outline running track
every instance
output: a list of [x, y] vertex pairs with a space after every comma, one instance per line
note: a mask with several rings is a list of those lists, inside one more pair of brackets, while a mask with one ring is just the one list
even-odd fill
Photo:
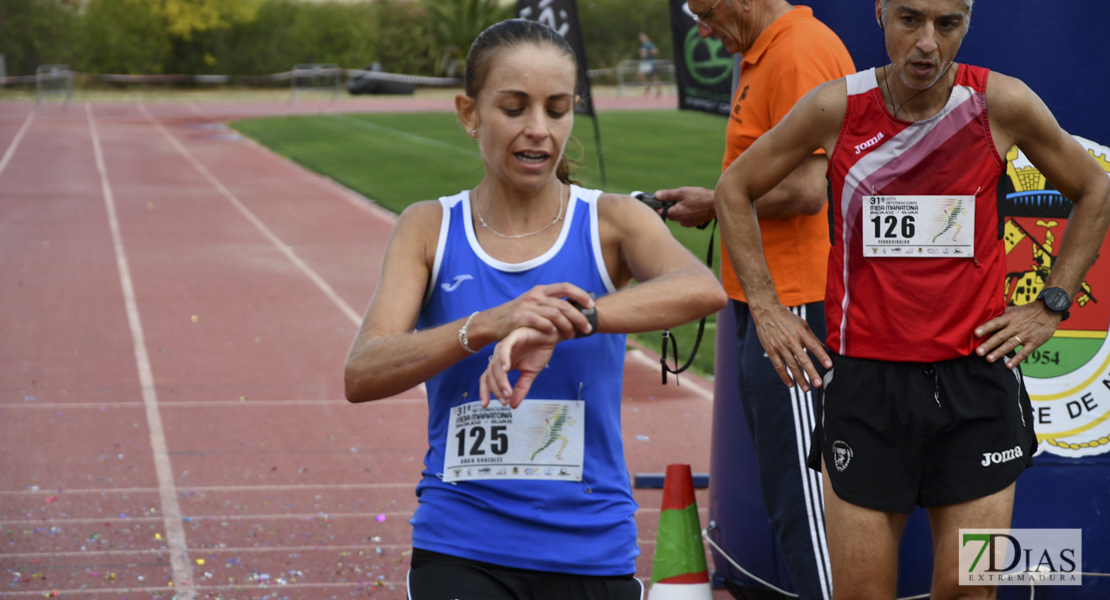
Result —
[[[0, 101], [0, 432], [0, 598], [405, 598], [409, 529], [425, 442], [426, 407], [420, 388], [372, 404], [350, 405], [344, 399], [341, 367], [373, 286], [394, 217], [338, 185], [301, 169], [222, 126], [229, 119], [282, 113], [384, 110], [451, 110], [451, 99], [373, 99], [297, 103], [194, 102], [33, 104]], [[624, 438], [631, 473], [661, 473], [668, 463], [690, 463], [695, 472], [708, 472], [712, 385], [684, 374], [681, 386], [661, 386], [656, 360], [632, 350], [625, 369]], [[649, 582], [662, 491], [636, 490], [642, 551], [637, 575]], [[673, 100], [595, 98], [597, 109], [673, 106]], [[697, 491], [703, 527], [707, 521], [707, 491]]]

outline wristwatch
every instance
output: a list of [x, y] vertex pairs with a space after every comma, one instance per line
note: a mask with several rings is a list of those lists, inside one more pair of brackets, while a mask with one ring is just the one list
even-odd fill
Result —
[[[576, 333], [576, 338], [587, 337], [597, 332], [598, 321], [596, 308], [596, 304], [590, 308], [586, 308], [571, 299], [571, 304], [583, 314], [587, 319], [591, 326], [591, 329], [589, 333], [585, 333], [579, 330]], [[592, 299], [596, 298], [594, 292], [587, 292], [590, 298]]]
[[1052, 311], [1062, 314], [1062, 320], [1067, 320], [1070, 315], [1068, 309], [1072, 303], [1068, 293], [1064, 289], [1057, 287], [1053, 287], [1042, 290], [1036, 299], [1043, 301], [1045, 307]]

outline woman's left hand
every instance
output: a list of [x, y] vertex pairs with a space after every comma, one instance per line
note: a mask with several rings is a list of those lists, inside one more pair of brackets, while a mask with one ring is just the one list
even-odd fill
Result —
[[[480, 396], [482, 408], [488, 406], [491, 394], [503, 404], [514, 408], [518, 407], [525, 397], [538, 374], [547, 366], [556, 344], [563, 339], [558, 333], [547, 333], [528, 327], [523, 327], [513, 331], [496, 345], [488, 365], [480, 378]], [[508, 375], [511, 370], [518, 370], [520, 375], [515, 385], [510, 385]]]

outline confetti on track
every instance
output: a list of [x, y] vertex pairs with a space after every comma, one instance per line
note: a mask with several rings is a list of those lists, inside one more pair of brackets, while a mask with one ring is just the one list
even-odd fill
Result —
[[[394, 218], [338, 186], [226, 131], [220, 123], [233, 118], [294, 112], [381, 110], [451, 110], [450, 98], [299, 103], [76, 103], [64, 107], [5, 102], [0, 113], [0, 294], [0, 536], [0, 598], [282, 599], [405, 598], [409, 528], [424, 449], [425, 406], [419, 388], [371, 405], [353, 406], [343, 400], [342, 365], [360, 315], [374, 290], [366, 265], [378, 265]], [[630, 472], [661, 472], [668, 462], [686, 462], [705, 473], [709, 462], [710, 385], [684, 374], [681, 387], [660, 387], [656, 360], [633, 350], [626, 361], [625, 440]], [[661, 490], [637, 490], [642, 554], [637, 575], [649, 580]], [[705, 523], [709, 497], [700, 489], [697, 496]], [[616, 103], [617, 99], [597, 99], [599, 109]], [[642, 108], [660, 107], [636, 97]]]

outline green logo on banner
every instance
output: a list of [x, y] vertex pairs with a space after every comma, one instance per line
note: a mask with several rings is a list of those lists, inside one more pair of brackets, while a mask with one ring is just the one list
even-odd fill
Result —
[[689, 29], [684, 46], [684, 57], [688, 73], [701, 85], [710, 86], [731, 78], [733, 66], [733, 58], [727, 51], [721, 41], [713, 38], [704, 39], [699, 36], [696, 27]]

